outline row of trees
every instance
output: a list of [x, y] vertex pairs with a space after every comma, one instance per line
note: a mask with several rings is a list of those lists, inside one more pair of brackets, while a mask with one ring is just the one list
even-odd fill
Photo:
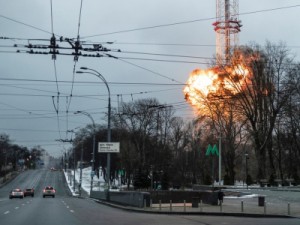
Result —
[[[228, 184], [233, 184], [235, 180], [246, 180], [246, 156], [248, 161], [248, 173], [255, 181], [268, 180], [272, 183], [276, 179], [293, 179], [295, 183], [300, 183], [299, 179], [300, 167], [299, 163], [300, 155], [300, 64], [295, 62], [289, 51], [283, 44], [275, 45], [268, 43], [263, 47], [256, 45], [242, 47], [234, 51], [229, 65], [217, 67], [221, 81], [217, 92], [209, 94], [206, 98], [201, 100], [202, 107], [198, 112], [199, 117], [194, 121], [188, 122], [176, 116], [174, 109], [170, 106], [161, 104], [157, 99], [145, 99], [123, 104], [119, 110], [113, 112], [112, 141], [120, 142], [121, 150], [120, 154], [112, 154], [111, 180], [118, 170], [125, 170], [126, 184], [134, 183], [136, 188], [148, 188], [159, 182], [163, 188], [167, 188], [171, 185], [175, 187], [191, 186], [193, 184], [209, 184], [212, 179], [216, 179], [217, 163], [212, 163], [218, 159], [205, 155], [208, 144], [217, 144], [220, 138], [222, 145], [222, 170]], [[84, 148], [84, 161], [91, 161], [92, 137], [93, 126], [89, 125], [77, 133], [74, 143], [75, 157], [79, 160], [81, 148]], [[97, 126], [96, 141], [106, 141], [106, 126]], [[106, 154], [96, 154], [96, 167], [106, 168]]]
[[41, 155], [44, 150], [39, 147], [32, 148], [32, 149], [14, 144], [12, 142], [7, 134], [3, 133], [4, 134], [0, 134], [0, 177], [5, 177], [5, 175], [13, 171], [15, 171], [21, 168], [35, 168], [36, 164], [36, 162], [40, 159]]
[[[228, 155], [232, 156], [229, 160], [234, 161], [236, 152], [238, 152], [238, 146], [242, 143], [250, 142], [247, 146], [254, 150], [246, 150], [253, 155], [258, 165], [253, 170], [256, 179], [261, 180], [269, 179], [271, 184], [275, 178], [282, 180], [289, 178], [299, 181], [298, 174], [299, 168], [296, 161], [291, 158], [298, 160], [300, 151], [299, 126], [300, 92], [300, 64], [294, 62], [290, 53], [284, 44], [274, 45], [268, 42], [263, 49], [261, 46], [255, 45], [240, 48], [234, 52], [231, 63], [236, 71], [234, 74], [228, 67], [221, 68], [224, 74], [225, 79], [232, 87], [231, 91], [225, 88], [221, 94], [220, 98], [214, 101], [209, 99], [217, 97], [214, 94], [209, 97], [206, 105], [210, 112], [210, 118], [215, 124], [220, 133], [224, 133], [225, 139], [228, 143], [227, 147], [230, 154], [225, 154], [225, 160]], [[230, 177], [234, 179], [234, 164], [228, 168]]]

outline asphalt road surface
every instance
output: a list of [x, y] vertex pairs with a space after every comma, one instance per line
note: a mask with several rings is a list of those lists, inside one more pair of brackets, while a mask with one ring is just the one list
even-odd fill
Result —
[[[189, 225], [218, 225], [222, 224], [241, 225], [255, 224], [262, 225], [286, 225], [291, 224], [300, 225], [300, 219], [257, 218], [235, 217], [207, 216], [171, 215], [161, 215], [132, 212], [114, 208], [97, 203], [89, 199], [85, 199], [75, 198], [71, 196], [66, 185], [62, 171], [52, 171], [48, 168], [43, 168], [39, 169], [25, 171], [0, 189], [0, 225], [22, 225], [26, 224], [35, 225], [97, 225]], [[13, 188], [31, 188], [35, 188], [35, 196], [22, 199], [8, 199], [9, 191]], [[57, 191], [55, 198], [42, 198], [42, 192], [43, 188], [49, 185], [55, 187]]]

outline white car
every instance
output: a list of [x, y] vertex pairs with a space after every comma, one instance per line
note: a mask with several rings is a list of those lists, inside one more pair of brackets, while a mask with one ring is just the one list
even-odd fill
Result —
[[48, 186], [44, 188], [43, 193], [43, 198], [45, 198], [47, 196], [53, 197], [54, 199], [56, 191], [52, 186]]
[[13, 189], [10, 193], [9, 197], [10, 199], [15, 198], [19, 198], [23, 199], [24, 197], [24, 191], [23, 193], [22, 189], [18, 189], [20, 188], [16, 189]]

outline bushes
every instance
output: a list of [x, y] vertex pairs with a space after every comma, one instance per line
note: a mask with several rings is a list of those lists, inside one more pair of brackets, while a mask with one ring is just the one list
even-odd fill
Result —
[[151, 185], [151, 179], [149, 177], [147, 172], [146, 171], [138, 170], [139, 171], [135, 174], [133, 184], [135, 189], [146, 189], [150, 187]]
[[252, 178], [251, 175], [248, 174], [246, 178], [246, 184], [248, 185], [252, 185], [254, 183]]
[[212, 180], [210, 175], [206, 175], [204, 178], [204, 185], [212, 185]]

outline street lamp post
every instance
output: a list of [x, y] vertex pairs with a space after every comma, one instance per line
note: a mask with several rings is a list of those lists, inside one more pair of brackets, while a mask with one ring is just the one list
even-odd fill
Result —
[[[86, 73], [94, 75], [101, 79], [106, 86], [108, 93], [108, 119], [107, 138], [107, 142], [111, 142], [111, 96], [109, 87], [107, 82], [105, 78], [97, 71], [96, 70], [85, 67], [80, 67], [80, 69], [85, 70], [89, 70], [87, 71], [76, 71], [76, 73]], [[110, 184], [110, 153], [107, 153], [107, 178], [108, 190], [109, 192]]]
[[91, 178], [90, 193], [90, 195], [93, 189], [93, 179], [95, 168], [95, 132], [96, 132], [94, 119], [92, 117], [90, 114], [84, 111], [77, 111], [73, 114], [82, 114], [87, 116], [92, 120], [93, 128], [93, 145], [92, 162], [92, 171]]
[[73, 145], [73, 165], [74, 169], [73, 184], [73, 190], [75, 194], [75, 182], [76, 184], [75, 175], [76, 166], [75, 163], [76, 165], [75, 156], [75, 148]]
[[83, 158], [83, 143], [81, 143], [81, 150], [80, 165], [80, 172], [79, 181], [79, 185], [78, 190], [80, 198], [81, 196], [82, 182], [82, 172], [83, 162], [82, 164]]
[[246, 185], [248, 191], [248, 153], [245, 153], [245, 160], [246, 174]]

